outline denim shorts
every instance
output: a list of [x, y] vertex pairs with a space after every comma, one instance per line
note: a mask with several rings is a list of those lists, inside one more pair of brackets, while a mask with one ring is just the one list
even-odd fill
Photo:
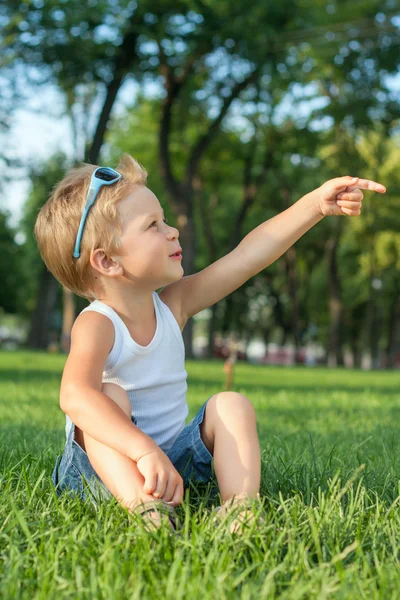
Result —
[[[65, 490], [77, 495], [84, 501], [88, 495], [94, 504], [103, 499], [108, 499], [112, 497], [111, 493], [92, 467], [87, 454], [74, 438], [75, 427], [73, 423], [68, 435], [63, 453], [57, 457], [54, 469], [51, 477], [58, 496]], [[212, 456], [202, 440], [200, 434], [200, 426], [203, 420], [208, 399], [195, 416], [184, 428], [178, 436], [170, 449], [166, 454], [183, 479], [185, 488], [189, 487], [191, 481], [202, 483], [208, 483], [213, 477]], [[135, 422], [133, 416], [131, 421]]]

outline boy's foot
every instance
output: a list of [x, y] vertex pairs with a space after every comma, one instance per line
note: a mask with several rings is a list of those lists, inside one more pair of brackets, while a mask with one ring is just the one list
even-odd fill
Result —
[[175, 533], [178, 529], [178, 522], [176, 513], [173, 507], [164, 501], [162, 500], [154, 500], [138, 505], [133, 512], [141, 516], [151, 528], [153, 531], [160, 528], [165, 517], [168, 518], [170, 527]]
[[259, 523], [266, 523], [263, 517], [257, 514], [259, 510], [259, 499], [252, 499], [248, 497], [243, 498], [235, 498], [225, 501], [221, 506], [216, 508], [216, 517], [217, 521], [223, 521], [229, 523], [229, 533], [242, 534], [254, 524], [255, 520]]

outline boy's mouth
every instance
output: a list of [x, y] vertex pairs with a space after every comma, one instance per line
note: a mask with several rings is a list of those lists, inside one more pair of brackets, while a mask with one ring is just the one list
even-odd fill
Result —
[[182, 254], [182, 249], [180, 248], [179, 250], [174, 253], [175, 254], [170, 255], [170, 257], [174, 257], [181, 256]]

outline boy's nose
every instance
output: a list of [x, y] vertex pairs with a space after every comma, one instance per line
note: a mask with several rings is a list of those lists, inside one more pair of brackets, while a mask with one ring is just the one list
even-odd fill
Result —
[[179, 236], [179, 232], [176, 228], [169, 226], [168, 225], [169, 229], [168, 234], [168, 238], [172, 239], [180, 237]]

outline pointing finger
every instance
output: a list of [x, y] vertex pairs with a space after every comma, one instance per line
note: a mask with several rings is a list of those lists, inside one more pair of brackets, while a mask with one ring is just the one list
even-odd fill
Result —
[[386, 191], [386, 187], [379, 183], [371, 180], [365, 179], [359, 179], [356, 185], [356, 187], [361, 189], [374, 191], [380, 193], [385, 193]]
[[352, 187], [358, 186], [359, 177], [344, 176], [342, 177], [336, 178], [330, 181], [329, 183], [333, 183], [334, 189], [340, 191], [345, 190], [346, 188], [349, 189], [351, 185]]

